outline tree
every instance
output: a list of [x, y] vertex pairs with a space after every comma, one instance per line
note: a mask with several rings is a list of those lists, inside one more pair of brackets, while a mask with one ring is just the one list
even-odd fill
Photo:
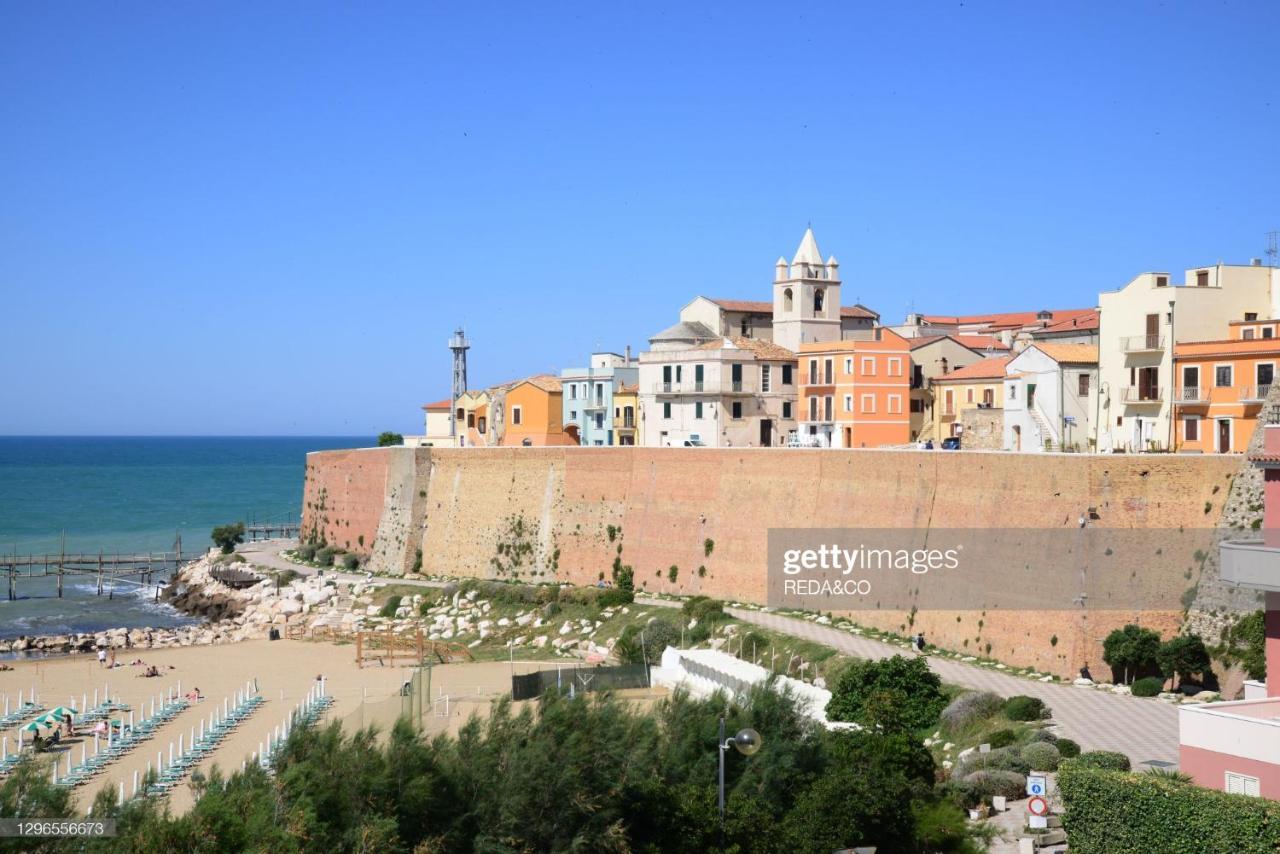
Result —
[[919, 657], [908, 658], [896, 656], [880, 661], [858, 661], [851, 664], [840, 674], [827, 707], [828, 716], [831, 720], [857, 722], [890, 731], [923, 729], [934, 725], [947, 701], [942, 691], [940, 678], [929, 669], [926, 659]]
[[1229, 663], [1237, 662], [1242, 666], [1249, 678], [1257, 680], [1266, 680], [1265, 629], [1265, 611], [1257, 610], [1246, 615], [1233, 624], [1227, 634], [1226, 643], [1219, 655]]
[[1177, 683], [1192, 675], [1208, 672], [1211, 668], [1210, 656], [1201, 638], [1197, 635], [1178, 635], [1168, 640], [1159, 647], [1157, 658], [1161, 671], [1165, 676], [1174, 678]]
[[1123, 683], [1130, 683], [1130, 673], [1136, 675], [1154, 670], [1158, 666], [1157, 653], [1160, 647], [1160, 638], [1156, 632], [1133, 624], [1129, 624], [1120, 629], [1113, 630], [1106, 638], [1103, 645], [1103, 660], [1113, 668], [1122, 669], [1124, 676]]
[[378, 447], [397, 446], [404, 444], [403, 434], [387, 431], [383, 431], [378, 437], [377, 443]]
[[235, 546], [244, 542], [245, 532], [245, 525], [242, 521], [236, 523], [215, 527], [211, 533], [211, 539], [214, 544], [219, 547], [223, 554], [230, 554], [235, 550]]

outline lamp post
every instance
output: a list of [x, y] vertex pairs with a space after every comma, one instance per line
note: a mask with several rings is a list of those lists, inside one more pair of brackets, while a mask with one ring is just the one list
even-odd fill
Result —
[[719, 736], [718, 740], [719, 770], [718, 802], [720, 821], [721, 844], [723, 845], [725, 810], [725, 752], [731, 748], [735, 748], [744, 755], [751, 756], [759, 750], [762, 743], [761, 737], [758, 732], [750, 728], [744, 728], [731, 738], [726, 739], [725, 732], [725, 719], [722, 715], [719, 720]]

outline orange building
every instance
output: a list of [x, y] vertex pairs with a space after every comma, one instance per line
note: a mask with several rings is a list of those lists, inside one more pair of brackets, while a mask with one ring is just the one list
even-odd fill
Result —
[[500, 446], [524, 446], [577, 445], [577, 439], [565, 432], [562, 411], [562, 386], [559, 378], [550, 376], [534, 376], [517, 383], [504, 394]]
[[798, 353], [798, 437], [801, 444], [828, 447], [857, 448], [907, 444], [910, 440], [909, 406], [911, 371], [909, 340], [886, 328], [876, 328], [871, 339], [802, 343]]
[[1233, 453], [1246, 451], [1263, 404], [1274, 380], [1280, 359], [1280, 321], [1233, 321], [1229, 327], [1231, 337], [1225, 340], [1176, 343], [1174, 353], [1176, 388], [1174, 401], [1176, 422], [1174, 442], [1176, 450], [1212, 453]]

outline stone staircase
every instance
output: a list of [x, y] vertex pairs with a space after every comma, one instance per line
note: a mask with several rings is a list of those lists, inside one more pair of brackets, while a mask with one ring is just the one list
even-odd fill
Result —
[[1040, 448], [1046, 451], [1062, 451], [1061, 443], [1053, 439], [1053, 434], [1046, 420], [1037, 408], [1033, 407], [1028, 410], [1031, 418], [1036, 425], [1038, 432], [1040, 443]]

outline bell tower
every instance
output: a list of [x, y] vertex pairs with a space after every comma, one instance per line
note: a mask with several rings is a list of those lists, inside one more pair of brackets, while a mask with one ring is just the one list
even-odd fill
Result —
[[796, 352], [801, 343], [841, 340], [841, 314], [839, 265], [834, 256], [823, 261], [811, 228], [807, 228], [798, 249], [789, 265], [780, 257], [776, 263], [773, 290], [773, 342]]

